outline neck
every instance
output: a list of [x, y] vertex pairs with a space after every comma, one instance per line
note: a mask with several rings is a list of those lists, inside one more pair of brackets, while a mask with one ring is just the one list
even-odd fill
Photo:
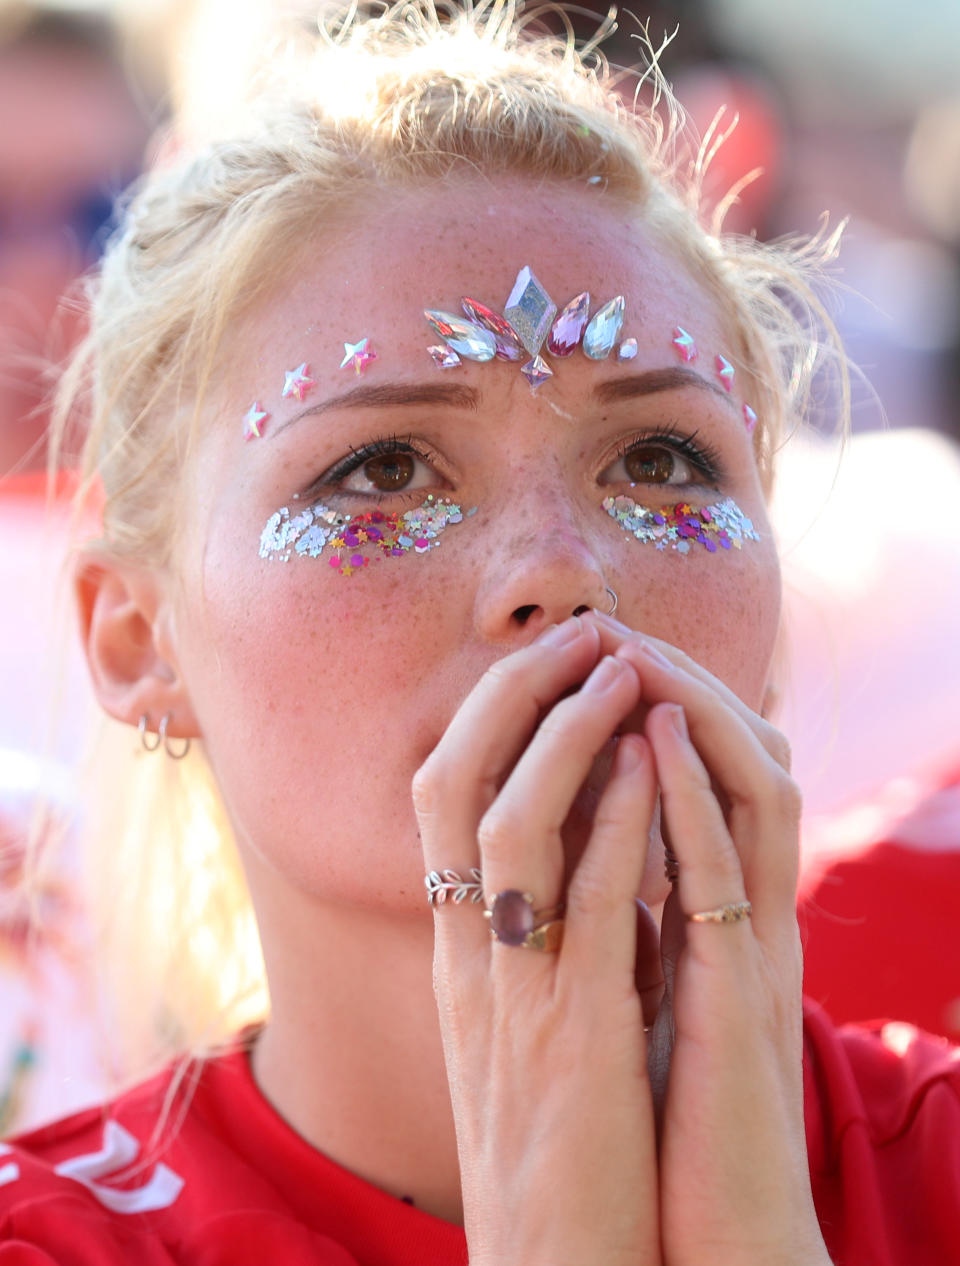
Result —
[[286, 889], [271, 909], [269, 900], [257, 901], [270, 984], [271, 1018], [253, 1051], [253, 1073], [264, 1095], [298, 1133], [333, 1160], [396, 1197], [410, 1197], [418, 1208], [455, 1223], [462, 1223], [458, 1160], [432, 982], [433, 927], [429, 915], [393, 915], [380, 911], [322, 904]]

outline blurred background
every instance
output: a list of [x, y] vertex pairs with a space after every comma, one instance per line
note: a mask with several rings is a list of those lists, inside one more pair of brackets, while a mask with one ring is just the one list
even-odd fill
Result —
[[[654, 45], [673, 33], [661, 62], [700, 137], [730, 132], [712, 162], [706, 189], [717, 202], [750, 173], [726, 219], [727, 229], [773, 239], [849, 218], [830, 305], [854, 363], [853, 437], [837, 474], [836, 399], [825, 394], [817, 420], [825, 435], [793, 440], [773, 506], [786, 561], [787, 638], [780, 721], [795, 747], [795, 773], [807, 796], [801, 902], [810, 989], [840, 1021], [884, 1014], [960, 1038], [960, 940], [954, 932], [960, 887], [960, 530], [960, 3], [930, 0], [907, 14], [892, 0], [663, 0], [626, 13], [602, 50], [615, 66], [638, 63], [641, 19]], [[279, 20], [314, 21], [317, 5], [259, 0], [125, 0], [96, 4], [0, 1], [0, 859], [0, 1134], [97, 1098], [111, 1074], [89, 1029], [94, 1000], [83, 972], [84, 926], [68, 859], [40, 894], [45, 936], [32, 940], [20, 881], [31, 810], [38, 796], [70, 813], [77, 800], [77, 762], [92, 711], [82, 665], [64, 632], [72, 617], [57, 596], [68, 534], [65, 496], [46, 506], [43, 473], [48, 396], [54, 372], [82, 327], [82, 307], [61, 297], [96, 260], [111, 226], [117, 194], [164, 148], [217, 130], [236, 113]], [[572, 19], [580, 36], [591, 37], [606, 10], [586, 6]], [[51, 692], [59, 724], [47, 726]]]

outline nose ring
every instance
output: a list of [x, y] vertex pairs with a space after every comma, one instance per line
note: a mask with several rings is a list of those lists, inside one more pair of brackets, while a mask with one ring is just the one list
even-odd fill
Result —
[[612, 604], [607, 614], [613, 616], [617, 610], [619, 601], [617, 593], [610, 587], [606, 585], [605, 589], [606, 593], [610, 596]]

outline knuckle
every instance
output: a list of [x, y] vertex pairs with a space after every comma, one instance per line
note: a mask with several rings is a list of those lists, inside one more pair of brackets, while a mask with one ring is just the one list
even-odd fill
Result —
[[509, 819], [503, 812], [488, 813], [481, 819], [477, 833], [477, 840], [483, 858], [489, 862], [496, 863], [509, 860], [516, 855], [519, 829], [517, 824]]
[[434, 812], [438, 795], [440, 779], [437, 765], [438, 763], [432, 755], [415, 773], [411, 785], [412, 796], [415, 811], [418, 815], [425, 816]]
[[760, 726], [760, 739], [765, 749], [776, 763], [789, 774], [792, 761], [792, 751], [791, 746], [785, 735], [778, 729], [767, 721], [761, 719]]
[[800, 819], [802, 811], [802, 794], [796, 781], [787, 772], [782, 772], [774, 779], [773, 790], [775, 808], [779, 816], [788, 821], [796, 821]]
[[582, 862], [568, 890], [566, 903], [568, 914], [594, 919], [609, 917], [623, 901], [623, 892], [613, 892], [596, 869]]

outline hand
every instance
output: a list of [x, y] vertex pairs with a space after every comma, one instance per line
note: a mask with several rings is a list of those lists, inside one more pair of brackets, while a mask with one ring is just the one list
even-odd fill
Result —
[[459, 1150], [465, 1225], [472, 1266], [661, 1266], [656, 1139], [641, 1007], [634, 980], [637, 928], [635, 905], [657, 795], [649, 743], [637, 734], [621, 739], [584, 851], [566, 890], [561, 828], [598, 754], [639, 701], [639, 675], [624, 658], [600, 658], [600, 632], [587, 621], [572, 620], [492, 667], [468, 697], [414, 781], [414, 796], [427, 870], [483, 868], [486, 905], [503, 889], [533, 893], [538, 909], [566, 902], [565, 937], [558, 954], [494, 943], [477, 906], [448, 902], [436, 909], [434, 978]]
[[[828, 1261], [813, 1206], [805, 1147], [802, 1087], [801, 951], [795, 914], [800, 796], [788, 774], [789, 750], [784, 739], [717, 680], [678, 651], [597, 617], [602, 649], [628, 662], [639, 673], [646, 712], [642, 725], [653, 750], [665, 824], [679, 864], [679, 879], [665, 910], [661, 938], [667, 992], [656, 1024], [655, 1043], [661, 1047], [658, 1064], [669, 1067], [659, 1155], [660, 1215], [666, 1266], [820, 1263]], [[752, 918], [733, 925], [687, 922], [684, 915], [747, 899], [752, 903]]]

